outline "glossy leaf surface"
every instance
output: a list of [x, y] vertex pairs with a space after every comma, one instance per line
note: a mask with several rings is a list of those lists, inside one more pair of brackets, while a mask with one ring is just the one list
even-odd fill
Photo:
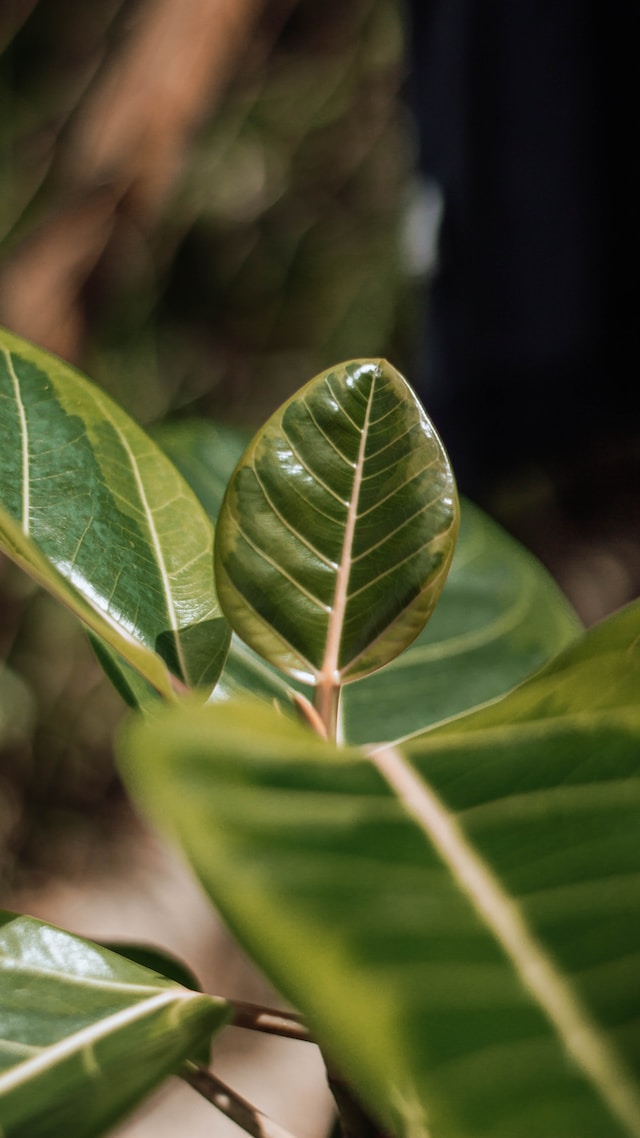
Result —
[[81, 591], [60, 574], [35, 543], [23, 533], [21, 525], [0, 506], [0, 548], [27, 574], [80, 619], [95, 636], [112, 650], [110, 657], [114, 668], [118, 668], [117, 660], [120, 656], [131, 665], [131, 674], [140, 674], [140, 685], [144, 684], [143, 676], [155, 691], [169, 699], [172, 695], [171, 679], [166, 664], [162, 658], [131, 635], [97, 607], [93, 606]]
[[63, 1135], [85, 1138], [101, 1135], [163, 1079], [199, 1050], [229, 1017], [225, 1002], [190, 991], [112, 952], [29, 917], [5, 913], [0, 916], [0, 1133], [6, 1138], [59, 1138]]
[[404, 746], [371, 752], [334, 749], [259, 703], [165, 710], [159, 720], [129, 728], [123, 768], [136, 797], [161, 827], [171, 829], [238, 937], [285, 995], [307, 1014], [322, 1043], [382, 1123], [401, 1136], [440, 1138], [627, 1138], [640, 1135], [640, 841], [640, 604], [586, 634], [531, 680], [497, 702], [423, 734]]
[[420, 631], [438, 599], [453, 553], [458, 521], [456, 493], [448, 461], [435, 432], [405, 380], [386, 361], [355, 361], [337, 366], [315, 378], [275, 413], [253, 440], [232, 476], [219, 517], [216, 546], [216, 576], [221, 604], [232, 627], [257, 652], [289, 674], [312, 684], [348, 682], [375, 670], [404, 649]]
[[[183, 475], [198, 497], [212, 521], [216, 524], [227, 485], [237, 463], [246, 448], [247, 438], [235, 429], [220, 426], [204, 420], [188, 420], [175, 423], [165, 423], [155, 431], [154, 436]], [[236, 635], [232, 635], [225, 665], [215, 695], [220, 698], [250, 692], [276, 702], [284, 708], [291, 710], [292, 689], [284, 675], [256, 653]]]
[[[213, 530], [209, 519], [188, 486], [156, 444], [101, 391], [69, 366], [5, 331], [0, 333], [0, 501], [5, 512], [19, 524], [24, 540], [23, 553], [32, 542], [75, 591], [113, 627], [123, 630], [119, 652], [136, 668], [140, 664], [127, 653], [131, 638], [159, 655], [186, 686], [212, 687], [223, 664], [229, 634], [217, 604], [212, 569]], [[0, 530], [0, 541], [12, 557], [12, 543]]]
[[[345, 687], [342, 697], [343, 737], [350, 742], [395, 740], [494, 698], [514, 687], [581, 633], [580, 623], [554, 581], [539, 563], [480, 510], [462, 498], [460, 533], [447, 583], [430, 621], [411, 646], [390, 664], [358, 682]], [[202, 420], [163, 426], [157, 437], [198, 495], [212, 519], [216, 522], [225, 486], [244, 447], [241, 435]], [[233, 638], [220, 686], [221, 693], [255, 692], [287, 704], [287, 688], [282, 676], [267, 667], [250, 648]]]

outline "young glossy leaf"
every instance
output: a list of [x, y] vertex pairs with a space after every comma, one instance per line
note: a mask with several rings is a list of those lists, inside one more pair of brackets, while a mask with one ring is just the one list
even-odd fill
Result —
[[[154, 436], [183, 475], [198, 497], [212, 521], [216, 524], [227, 485], [237, 463], [247, 446], [247, 434], [204, 420], [190, 420], [164, 424], [154, 432]], [[292, 688], [281, 672], [267, 662], [237, 636], [233, 634], [222, 674], [215, 693], [217, 698], [228, 698], [232, 695], [250, 692], [275, 702], [290, 712], [292, 705]], [[295, 683], [294, 688], [303, 688], [301, 684]]]
[[0, 1133], [5, 1138], [95, 1138], [106, 1131], [165, 1077], [178, 1069], [184, 1060], [198, 1054], [202, 1046], [229, 1018], [226, 1002], [187, 989], [108, 950], [29, 917], [0, 913]]
[[221, 603], [231, 625], [252, 648], [290, 675], [320, 687], [348, 682], [372, 672], [402, 651], [419, 633], [437, 601], [453, 554], [458, 520], [457, 501], [451, 469], [438, 437], [405, 380], [386, 361], [355, 361], [337, 366], [315, 378], [275, 413], [253, 440], [232, 476], [219, 517], [216, 547], [216, 576]]
[[396, 740], [504, 694], [581, 634], [581, 624], [560, 590], [541, 564], [480, 510], [462, 500], [460, 534], [447, 585], [429, 623], [408, 650], [383, 669], [344, 689], [341, 706], [344, 738], [350, 742]]
[[[553, 580], [536, 559], [477, 508], [462, 499], [460, 533], [446, 587], [429, 622], [411, 646], [386, 667], [345, 688], [342, 697], [342, 735], [348, 743], [398, 739], [507, 692], [580, 634], [581, 624]], [[156, 436], [197, 494], [215, 523], [225, 487], [246, 444], [235, 431], [200, 420], [164, 425]], [[219, 687], [221, 693], [255, 692], [287, 706], [288, 688], [281, 674], [268, 667], [250, 648], [234, 636]]]
[[[229, 632], [218, 608], [212, 570], [213, 531], [209, 519], [188, 486], [156, 444], [101, 391], [69, 366], [3, 330], [0, 334], [0, 498], [4, 511], [19, 524], [23, 537], [21, 563], [28, 568], [28, 544], [35, 545], [79, 596], [113, 627], [123, 632], [119, 645], [108, 642], [137, 669], [141, 659], [130, 659], [129, 647], [132, 639], [163, 658], [169, 668], [185, 685], [212, 688], [222, 668]], [[0, 542], [12, 557], [13, 543], [0, 530]]]
[[123, 769], [138, 800], [161, 827], [172, 831], [240, 940], [283, 993], [306, 1013], [321, 1042], [383, 1126], [402, 1138], [637, 1138], [640, 1133], [640, 841], [640, 604], [591, 631], [520, 688], [492, 704], [425, 733], [403, 746], [371, 752], [332, 748], [262, 705], [236, 704], [166, 710], [157, 721], [129, 727]]

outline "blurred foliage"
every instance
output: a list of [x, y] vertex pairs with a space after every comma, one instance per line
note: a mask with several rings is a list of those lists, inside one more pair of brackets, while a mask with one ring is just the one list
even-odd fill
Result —
[[[301, 383], [332, 362], [351, 356], [398, 352], [403, 340], [407, 294], [399, 252], [398, 229], [406, 187], [406, 140], [399, 91], [403, 77], [402, 27], [397, 0], [283, 4], [270, 0], [221, 100], [203, 111], [198, 130], [187, 139], [178, 178], [153, 218], [132, 192], [117, 204], [116, 225], [95, 263], [78, 285], [82, 330], [68, 352], [146, 422], [182, 407], [256, 423]], [[4, 257], [25, 258], [24, 249], [40, 239], [41, 259], [69, 256], [69, 243], [81, 240], [83, 225], [101, 225], [100, 211], [91, 221], [91, 204], [109, 185], [83, 183], [72, 154], [93, 89], [116, 63], [131, 20], [144, 20], [145, 5], [115, 0], [50, 0], [46, 3], [14, 5], [14, 13], [27, 14], [5, 48], [0, 90], [4, 127], [0, 216]], [[61, 254], [51, 232], [52, 222], [74, 206]], [[12, 301], [0, 295], [0, 315], [11, 325]], [[77, 277], [84, 271], [73, 263], [67, 271]]]
[[[403, 267], [399, 235], [406, 195], [409, 146], [400, 92], [404, 75], [401, 0], [267, 0], [255, 3], [255, 21], [230, 63], [223, 90], [193, 89], [191, 110], [177, 127], [172, 154], [141, 157], [135, 173], [91, 161], [106, 138], [117, 155], [115, 107], [100, 111], [100, 94], [121, 70], [126, 84], [127, 51], [144, 55], [145, 32], [156, 17], [196, 10], [200, 0], [11, 0], [0, 9], [0, 322], [75, 361], [145, 423], [157, 423], [168, 415], [198, 414], [245, 425], [257, 424], [304, 381], [339, 359], [390, 354], [402, 368], [409, 354], [412, 286]], [[120, 708], [74, 623], [5, 564], [0, 567], [0, 646], [2, 707], [23, 707], [0, 739], [0, 873], [7, 881], [16, 863], [47, 871], [83, 857], [84, 836], [118, 815], [123, 802], [111, 767], [109, 737]], [[154, 59], [136, 111], [153, 122], [165, 60]], [[187, 50], [181, 82], [187, 90], [191, 73]], [[211, 36], [212, 61], [221, 43]]]

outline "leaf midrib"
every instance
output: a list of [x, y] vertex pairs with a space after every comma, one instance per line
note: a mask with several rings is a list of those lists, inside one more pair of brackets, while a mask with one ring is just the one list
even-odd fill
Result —
[[203, 999], [202, 994], [178, 989], [176, 991], [164, 992], [149, 1000], [140, 1001], [133, 1005], [76, 1032], [62, 1040], [47, 1046], [37, 1055], [18, 1064], [0, 1076], [0, 1096], [29, 1081], [36, 1076], [54, 1068], [58, 1063], [81, 1051], [90, 1050], [92, 1046], [116, 1030], [143, 1018], [162, 1006], [177, 1002], [187, 1002], [194, 999]]
[[612, 1114], [632, 1138], [640, 1138], [640, 1094], [623, 1058], [584, 1005], [526, 922], [515, 902], [504, 890], [498, 879], [470, 843], [454, 817], [428, 784], [395, 747], [369, 751], [371, 761], [439, 855], [482, 922], [502, 948], [524, 986], [544, 1014], [587, 1081], [597, 1092]]
[[335, 591], [327, 628], [327, 635], [324, 654], [320, 674], [320, 684], [330, 685], [340, 682], [339, 657], [348, 596], [348, 586], [352, 561], [352, 556], [358, 513], [359, 496], [362, 482], [366, 447], [371, 411], [376, 385], [376, 376], [374, 373], [372, 380], [363, 423], [357, 459], [355, 464], [352, 491], [347, 510], [341, 556], [336, 575]]
[[161, 578], [170, 626], [174, 636], [176, 654], [181, 676], [187, 684], [191, 681], [180, 633], [180, 625], [174, 602], [170, 577], [160, 539], [139, 469], [138, 463], [126, 437], [117, 422], [97, 395], [96, 402], [100, 408], [105, 419], [108, 419], [116, 433], [127, 456], [147, 524], [152, 546]]

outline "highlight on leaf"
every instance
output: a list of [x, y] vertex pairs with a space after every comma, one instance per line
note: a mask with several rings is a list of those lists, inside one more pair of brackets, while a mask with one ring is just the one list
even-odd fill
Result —
[[[100, 389], [67, 364], [6, 331], [0, 330], [0, 547], [57, 597], [61, 594], [59, 575], [66, 581], [65, 601], [84, 621], [88, 605], [100, 618], [99, 627], [92, 618], [88, 625], [102, 637], [104, 621], [111, 627], [106, 641], [157, 690], [165, 691], [166, 681], [156, 675], [160, 662], [186, 687], [213, 688], [223, 666], [230, 634], [217, 603], [212, 566], [213, 528], [202, 506], [175, 467], [148, 435]], [[155, 657], [155, 665], [139, 651], [140, 646]]]
[[459, 508], [452, 470], [440, 439], [406, 380], [384, 359], [345, 362], [318, 375], [282, 406], [256, 435], [232, 475], [221, 510], [216, 534], [216, 582], [222, 608], [233, 628], [256, 651], [291, 676], [328, 691], [373, 672], [400, 653], [421, 631], [437, 602], [453, 556], [458, 527]]

